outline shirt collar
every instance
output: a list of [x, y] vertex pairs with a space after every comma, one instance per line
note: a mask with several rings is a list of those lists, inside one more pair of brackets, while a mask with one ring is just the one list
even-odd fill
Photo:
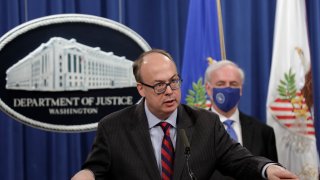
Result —
[[145, 108], [145, 112], [147, 117], [149, 128], [150, 129], [157, 125], [159, 122], [164, 121], [168, 123], [172, 126], [176, 128], [177, 112], [177, 108], [166, 120], [162, 120], [158, 118], [153, 114], [152, 114], [148, 108], [147, 103], [146, 105], [146, 100], [144, 103]]
[[218, 114], [221, 122], [223, 122], [229, 119], [235, 121], [236, 123], [240, 123], [239, 116], [239, 111], [237, 107], [236, 111], [228, 118], [220, 114], [212, 107], [211, 106], [211, 110], [217, 114]]

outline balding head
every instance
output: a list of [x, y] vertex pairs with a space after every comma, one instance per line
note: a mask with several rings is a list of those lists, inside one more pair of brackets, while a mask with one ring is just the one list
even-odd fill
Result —
[[[147, 57], [151, 54], [161, 54], [167, 57], [174, 65], [176, 67], [175, 63], [174, 63], [173, 59], [170, 54], [163, 50], [159, 49], [152, 49], [152, 50], [142, 53], [139, 57], [133, 64], [133, 71], [135, 78], [137, 82], [142, 82], [143, 80], [141, 76], [141, 68], [143, 64], [145, 64], [148, 59]], [[149, 58], [150, 63], [154, 58]]]

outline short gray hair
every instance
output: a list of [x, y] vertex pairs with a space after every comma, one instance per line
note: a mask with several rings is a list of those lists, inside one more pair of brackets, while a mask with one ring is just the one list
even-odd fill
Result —
[[244, 76], [244, 71], [236, 64], [229, 60], [221, 60], [219, 61], [215, 61], [207, 67], [206, 71], [205, 72], [205, 83], [210, 83], [211, 79], [211, 77], [210, 75], [214, 72], [225, 66], [230, 65], [236, 68], [237, 69], [238, 69], [242, 83], [244, 83], [245, 75]]

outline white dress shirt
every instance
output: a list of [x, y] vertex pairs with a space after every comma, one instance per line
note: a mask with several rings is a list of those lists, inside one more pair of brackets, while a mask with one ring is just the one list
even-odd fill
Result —
[[170, 124], [171, 124], [170, 133], [171, 140], [173, 144], [174, 150], [176, 146], [176, 140], [177, 134], [176, 136], [177, 128], [176, 123], [177, 113], [177, 109], [170, 115], [168, 119], [164, 120], [161, 120], [151, 113], [147, 106], [145, 101], [145, 110], [148, 121], [150, 135], [154, 152], [160, 174], [161, 174], [162, 169], [161, 162], [161, 148], [162, 142], [164, 135], [164, 133], [162, 129], [158, 124], [159, 122], [164, 121]]
[[[236, 110], [232, 115], [232, 116], [228, 118], [220, 114], [212, 107], [211, 106], [211, 110], [214, 112], [219, 115], [220, 120], [222, 123], [227, 120], [229, 119], [234, 121], [234, 124], [233, 122], [232, 126], [236, 133], [238, 138], [239, 143], [242, 145], [243, 143], [241, 130], [241, 126], [239, 116], [239, 111], [237, 108]], [[225, 128], [227, 128], [226, 124], [225, 126], [224, 124]]]

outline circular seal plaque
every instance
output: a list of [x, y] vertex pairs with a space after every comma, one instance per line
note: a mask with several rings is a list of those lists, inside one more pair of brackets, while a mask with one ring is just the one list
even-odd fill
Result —
[[0, 108], [19, 122], [41, 129], [60, 132], [78, 132], [95, 130], [100, 119], [113, 112], [134, 104], [138, 102], [140, 97], [136, 89], [136, 83], [132, 71], [132, 63], [141, 53], [150, 49], [148, 43], [139, 35], [128, 27], [111, 20], [91, 15], [73, 14], [64, 14], [43, 17], [22, 24], [11, 30], [0, 38]]

